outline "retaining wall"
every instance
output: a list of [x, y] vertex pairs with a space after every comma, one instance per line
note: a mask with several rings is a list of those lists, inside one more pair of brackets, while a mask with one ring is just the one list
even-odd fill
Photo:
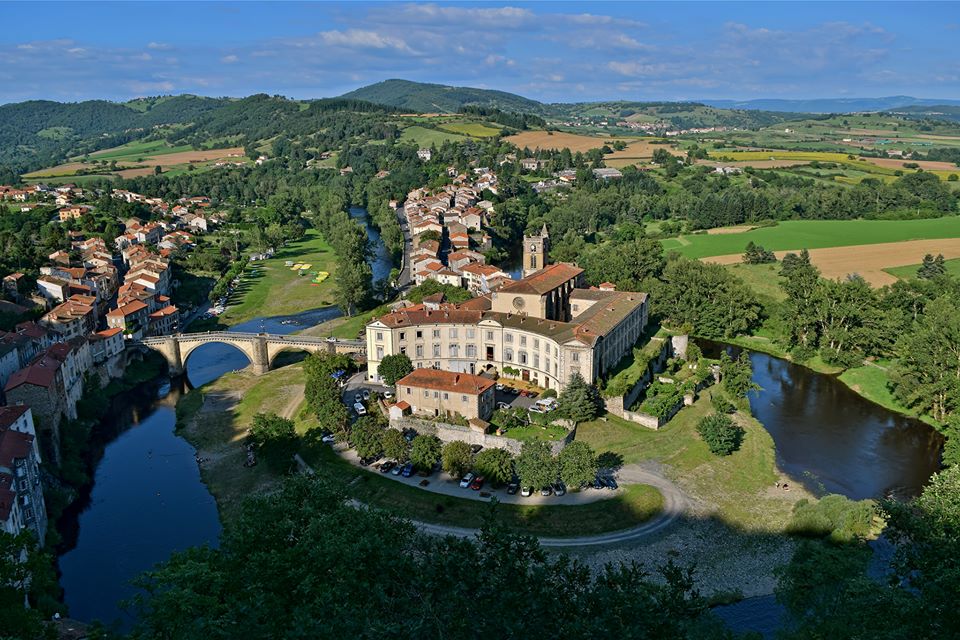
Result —
[[[476, 444], [488, 448], [502, 448], [514, 455], [519, 455], [522, 447], [522, 442], [508, 437], [485, 433], [467, 426], [463, 426], [411, 417], [390, 420], [390, 427], [398, 430], [413, 429], [419, 434], [437, 436], [442, 442], [462, 441], [472, 445]], [[570, 443], [575, 438], [575, 429], [569, 431], [566, 437], [560, 441], [548, 442], [554, 455], [558, 453]]]

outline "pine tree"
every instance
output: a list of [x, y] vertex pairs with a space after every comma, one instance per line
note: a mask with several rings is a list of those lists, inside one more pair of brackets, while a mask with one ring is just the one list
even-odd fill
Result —
[[566, 418], [578, 423], [594, 419], [599, 414], [599, 397], [595, 388], [587, 383], [579, 373], [574, 373], [567, 385], [559, 394], [558, 403], [560, 414]]

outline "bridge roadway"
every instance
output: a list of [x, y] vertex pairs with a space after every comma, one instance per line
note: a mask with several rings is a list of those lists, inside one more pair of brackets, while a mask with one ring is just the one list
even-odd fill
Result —
[[257, 376], [269, 371], [276, 356], [283, 351], [296, 350], [310, 352], [361, 354], [366, 354], [366, 343], [362, 340], [346, 340], [288, 334], [251, 333], [215, 331], [213, 332], [193, 333], [151, 337], [130, 342], [134, 345], [141, 345], [159, 352], [167, 360], [171, 376], [184, 374], [189, 355], [197, 348], [206, 344], [218, 343], [231, 345], [245, 354], [249, 360], [251, 369]]

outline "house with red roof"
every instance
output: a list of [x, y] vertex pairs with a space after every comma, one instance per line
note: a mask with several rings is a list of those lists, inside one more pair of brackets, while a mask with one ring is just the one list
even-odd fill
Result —
[[25, 529], [32, 531], [42, 546], [45, 539], [47, 520], [45, 504], [40, 476], [40, 454], [31, 410], [27, 405], [0, 407], [0, 529], [15, 536]]

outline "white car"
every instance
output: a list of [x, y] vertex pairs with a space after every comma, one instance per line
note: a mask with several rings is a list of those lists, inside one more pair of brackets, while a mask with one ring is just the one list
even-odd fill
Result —
[[353, 407], [355, 412], [358, 416], [364, 416], [367, 412], [365, 408], [362, 403], [356, 402]]
[[542, 414], [546, 413], [547, 409], [544, 408], [539, 405], [534, 405], [530, 407], [529, 407], [528, 411], [533, 413]]
[[361, 393], [357, 393], [354, 397], [355, 403], [360, 403], [363, 401], [363, 397]]
[[370, 391], [366, 389], [362, 391], [362, 396], [364, 401], [369, 400], [370, 398]]
[[334, 444], [336, 440], [334, 435], [326, 435], [322, 437], [321, 441], [326, 444]]
[[393, 392], [389, 391], [385, 391], [383, 394], [383, 398], [389, 400], [393, 398], [394, 396]]
[[468, 488], [470, 484], [474, 478], [474, 474], [471, 472], [469, 472], [461, 479], [459, 484], [460, 488]]
[[533, 491], [532, 487], [523, 487], [521, 490], [521, 496], [523, 497], [527, 497], [531, 496]]

